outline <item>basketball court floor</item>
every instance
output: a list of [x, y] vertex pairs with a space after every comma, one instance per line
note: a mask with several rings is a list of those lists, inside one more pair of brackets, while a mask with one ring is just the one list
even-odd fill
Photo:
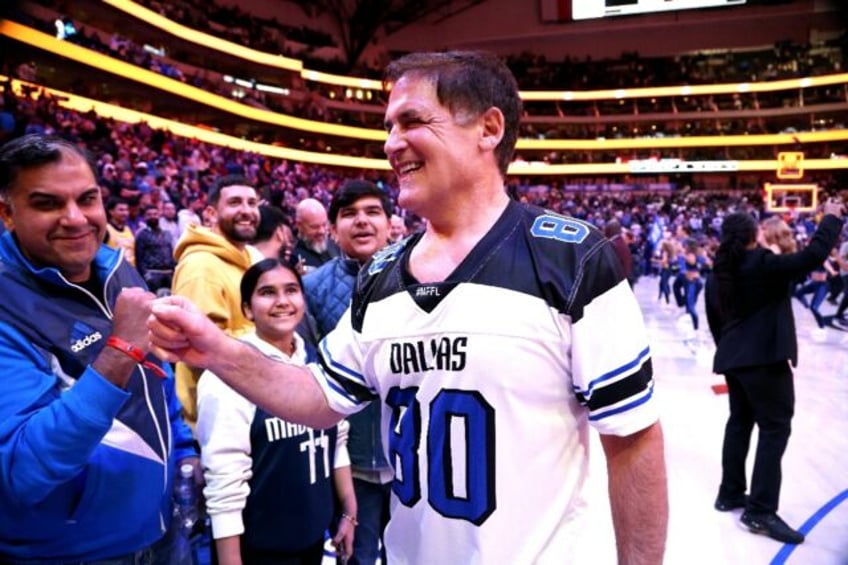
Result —
[[[741, 510], [724, 513], [712, 509], [720, 478], [720, 456], [724, 425], [728, 414], [727, 395], [712, 388], [723, 383], [723, 377], [711, 373], [713, 346], [703, 312], [703, 297], [699, 298], [700, 329], [694, 343], [683, 339], [692, 326], [688, 316], [681, 320], [682, 309], [662, 307], [657, 300], [658, 278], [643, 277], [634, 288], [650, 334], [657, 395], [660, 404], [665, 435], [670, 504], [670, 523], [665, 563], [670, 564], [747, 564], [848, 565], [848, 337], [848, 333], [829, 328], [824, 335], [814, 335], [817, 326], [810, 311], [793, 299], [799, 346], [799, 362], [795, 371], [796, 405], [792, 433], [783, 461], [783, 481], [779, 513], [789, 525], [807, 534], [805, 543], [793, 547], [749, 532], [738, 523]], [[605, 547], [609, 548], [603, 558], [592, 563], [615, 563], [613, 540], [605, 503], [603, 458], [598, 442], [594, 460], [592, 494], [599, 503], [592, 505], [595, 539], [592, 551]], [[756, 443], [756, 427], [749, 457], [749, 475]], [[821, 312], [829, 314], [836, 308], [825, 302]]]
[[[738, 523], [741, 510], [724, 513], [712, 509], [720, 478], [720, 453], [728, 407], [727, 395], [720, 390], [724, 379], [710, 370], [714, 350], [703, 311], [703, 297], [699, 298], [700, 330], [692, 339], [690, 318], [675, 306], [665, 308], [657, 301], [658, 279], [644, 276], [634, 288], [650, 335], [657, 396], [661, 406], [669, 484], [670, 520], [665, 564], [754, 565], [848, 565], [848, 337], [848, 333], [829, 328], [824, 335], [815, 335], [816, 325], [811, 313], [793, 300], [799, 344], [799, 364], [795, 371], [796, 403], [793, 431], [783, 461], [783, 483], [779, 513], [786, 522], [806, 534], [806, 542], [793, 547], [750, 532]], [[590, 511], [585, 550], [571, 563], [616, 564], [615, 544], [606, 494], [604, 459], [599, 440], [593, 439], [592, 474], [589, 487]], [[756, 428], [749, 457], [749, 475], [756, 443]], [[830, 314], [835, 308], [826, 302], [821, 312]], [[328, 556], [324, 563], [334, 563]]]

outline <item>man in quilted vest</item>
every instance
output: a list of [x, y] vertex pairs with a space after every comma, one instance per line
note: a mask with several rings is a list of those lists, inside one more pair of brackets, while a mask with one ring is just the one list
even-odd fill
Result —
[[[329, 209], [331, 233], [342, 253], [306, 275], [303, 279], [308, 308], [316, 321], [319, 340], [333, 329], [349, 305], [355, 280], [361, 266], [371, 259], [374, 253], [385, 246], [388, 238], [392, 206], [388, 195], [370, 181], [353, 180], [344, 184], [335, 194]], [[360, 563], [373, 564], [379, 555], [379, 542], [388, 519], [388, 506], [393, 472], [385, 458], [381, 442], [380, 407], [378, 403], [373, 404], [349, 418], [350, 428], [348, 445], [358, 509], [357, 525], [354, 540], [354, 551], [349, 563], [353, 565]]]

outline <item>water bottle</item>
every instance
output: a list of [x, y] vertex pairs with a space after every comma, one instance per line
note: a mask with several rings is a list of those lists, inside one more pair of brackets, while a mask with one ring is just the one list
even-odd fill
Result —
[[176, 481], [174, 492], [174, 519], [178, 522], [177, 526], [181, 534], [188, 538], [190, 537], [199, 518], [199, 511], [197, 503], [197, 494], [194, 479], [194, 465], [186, 463], [181, 466]]

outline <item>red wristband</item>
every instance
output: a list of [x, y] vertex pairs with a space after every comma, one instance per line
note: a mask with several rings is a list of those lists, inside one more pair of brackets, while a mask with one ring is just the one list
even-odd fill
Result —
[[111, 347], [123, 353], [144, 367], [150, 370], [157, 376], [161, 378], [168, 377], [161, 367], [150, 361], [146, 360], [144, 352], [134, 345], [120, 338], [113, 336], [107, 337], [106, 346]]

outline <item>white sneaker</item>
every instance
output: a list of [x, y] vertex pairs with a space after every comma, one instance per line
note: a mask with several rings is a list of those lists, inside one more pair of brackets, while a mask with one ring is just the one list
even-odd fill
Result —
[[675, 325], [677, 329], [684, 338], [685, 339], [691, 339], [694, 335], [695, 331], [692, 325], [691, 317], [686, 313], [685, 313], [678, 316], [675, 322]]
[[696, 362], [698, 366], [706, 368], [712, 368], [714, 354], [713, 350], [709, 348], [702, 343], [696, 348], [695, 355]]
[[827, 332], [826, 328], [816, 328], [811, 331], [810, 336], [811, 340], [815, 343], [825, 343], [827, 340]]

